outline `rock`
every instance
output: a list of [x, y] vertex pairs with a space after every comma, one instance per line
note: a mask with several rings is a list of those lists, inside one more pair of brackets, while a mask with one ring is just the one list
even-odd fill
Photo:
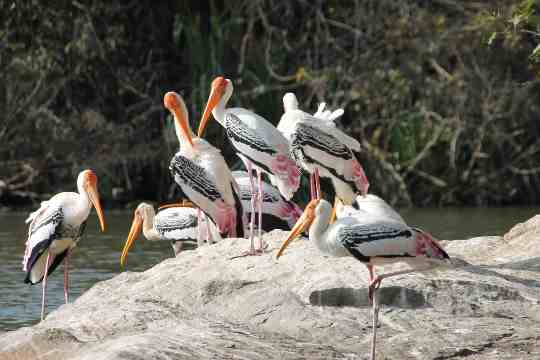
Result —
[[[262, 256], [230, 259], [248, 247], [247, 240], [229, 239], [167, 260], [142, 273], [124, 272], [112, 279], [98, 283], [75, 301], [49, 314], [43, 323], [0, 335], [0, 349], [8, 358], [81, 359], [368, 359], [371, 334], [371, 310], [367, 297], [367, 270], [353, 258], [339, 259], [322, 256], [308, 240], [295, 240], [279, 260], [275, 260], [275, 253], [286, 233], [277, 230], [264, 235], [272, 251]], [[454, 359], [466, 357], [477, 359], [531, 359], [540, 357], [540, 249], [538, 237], [528, 236], [538, 228], [532, 227], [517, 238], [485, 237], [443, 243], [457, 266], [449, 270], [401, 276], [385, 280], [380, 290], [381, 309], [378, 336], [378, 359]], [[385, 267], [388, 272], [400, 266]]]

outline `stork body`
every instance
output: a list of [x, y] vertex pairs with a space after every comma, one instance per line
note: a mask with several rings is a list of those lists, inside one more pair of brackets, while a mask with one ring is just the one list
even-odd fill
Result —
[[[292, 201], [285, 199], [281, 194], [277, 188], [262, 180], [262, 191], [263, 195], [262, 204], [262, 216], [263, 218], [261, 227], [263, 231], [268, 232], [275, 229], [290, 230], [294, 225], [302, 213], [302, 211], [297, 204]], [[250, 203], [252, 196], [251, 181], [247, 172], [243, 171], [233, 171], [233, 174], [239, 187], [239, 194], [243, 204], [244, 209], [249, 209]], [[254, 192], [259, 192], [257, 184]]]
[[64, 292], [66, 304], [68, 301], [69, 277], [68, 262], [71, 249], [75, 247], [84, 232], [87, 219], [93, 205], [96, 209], [102, 230], [106, 229], [97, 189], [97, 176], [90, 170], [85, 170], [80, 173], [77, 180], [78, 193], [70, 192], [64, 192], [57, 194], [47, 201], [42, 202], [40, 208], [29, 215], [26, 221], [29, 225], [28, 236], [23, 262], [23, 269], [26, 273], [25, 282], [32, 285], [43, 282], [42, 304], [41, 319], [44, 320], [45, 304], [45, 293], [48, 276], [64, 261]]
[[[289, 151], [289, 142], [272, 124], [262, 117], [251, 111], [243, 108], [226, 108], [227, 103], [233, 92], [233, 86], [231, 80], [218, 77], [213, 81], [210, 95], [197, 134], [201, 136], [211, 113], [216, 120], [225, 128], [228, 138], [247, 168], [251, 181], [252, 190], [256, 189], [251, 174], [251, 168], [255, 169], [259, 184], [261, 180], [261, 174], [266, 172], [272, 184], [276, 186], [285, 199], [290, 200], [300, 185], [300, 171], [295, 162], [291, 159]], [[262, 218], [262, 186], [259, 186], [259, 192], [252, 191], [252, 215], [255, 210], [255, 202], [258, 206], [259, 224], [260, 226]], [[263, 248], [261, 230], [259, 225], [259, 237], [260, 244], [259, 253]], [[257, 252], [252, 244], [248, 254], [253, 254]], [[251, 229], [249, 238], [253, 238]]]
[[[331, 179], [337, 197], [341, 199], [347, 204], [351, 204], [358, 193], [366, 194], [369, 186], [369, 182], [359, 161], [360, 144], [357, 140], [347, 135], [334, 126], [333, 120], [342, 114], [333, 117], [331, 113], [327, 114], [322, 111], [317, 112], [322, 118], [315, 117], [299, 109], [296, 97], [293, 93], [286, 93], [283, 99], [285, 113], [283, 114], [277, 127], [290, 142], [292, 156], [301, 167], [316, 177], [311, 183], [315, 183], [315, 187], [318, 188], [318, 177], [323, 176]], [[317, 191], [312, 188], [312, 199]]]
[[203, 217], [204, 221], [200, 222], [200, 216], [198, 216], [198, 210], [190, 207], [171, 207], [161, 210], [156, 214], [153, 206], [146, 203], [140, 203], [135, 211], [132, 225], [125, 245], [122, 253], [121, 264], [124, 265], [129, 250], [132, 246], [134, 242], [142, 232], [145, 238], [150, 241], [170, 241], [176, 257], [182, 251], [183, 245], [187, 242], [196, 242], [200, 247], [204, 242], [204, 234], [206, 234], [206, 241], [210, 244], [222, 239], [215, 225], [212, 221], [208, 221]]
[[175, 127], [180, 144], [180, 149], [171, 160], [169, 168], [174, 179], [181, 191], [182, 195], [188, 199], [203, 211], [218, 227], [221, 236], [244, 237], [243, 218], [243, 210], [241, 202], [237, 194], [237, 185], [226, 162], [219, 150], [202, 138], [194, 138], [188, 124], [187, 111], [184, 101], [177, 93], [169, 92], [164, 97], [165, 106], [172, 112], [175, 120]]
[[368, 194], [364, 196], [357, 196], [352, 205], [343, 205], [337, 208], [336, 214], [338, 218], [353, 216], [363, 217], [365, 213], [384, 218], [388, 220], [393, 220], [405, 224], [405, 221], [397, 211], [384, 200], [378, 196], [373, 194]]
[[[352, 256], [367, 266], [369, 273], [369, 296], [373, 303], [373, 326], [372, 359], [374, 359], [378, 310], [378, 301], [376, 297], [376, 291], [384, 278], [419, 271], [425, 271], [440, 265], [445, 265], [449, 263], [449, 256], [435, 240], [427, 233], [421, 230], [409, 227], [404, 223], [387, 218], [365, 212], [359, 211], [355, 216], [343, 217], [330, 224], [332, 209], [331, 205], [326, 200], [314, 199], [307, 206], [303, 214], [278, 252], [277, 257], [281, 256], [288, 244], [306, 228], [309, 227], [309, 238], [320, 251], [326, 254], [337, 257]], [[373, 277], [373, 266], [405, 261], [409, 265], [410, 269], [387, 273]]]

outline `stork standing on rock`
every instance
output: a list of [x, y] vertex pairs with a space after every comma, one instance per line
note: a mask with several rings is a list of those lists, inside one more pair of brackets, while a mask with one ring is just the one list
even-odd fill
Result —
[[205, 213], [217, 226], [222, 236], [237, 237], [244, 237], [243, 214], [242, 204], [237, 192], [237, 184], [232, 176], [231, 172], [220, 151], [205, 140], [199, 137], [194, 137], [188, 122], [187, 109], [183, 100], [180, 95], [174, 92], [167, 92], [164, 97], [164, 105], [173, 115], [175, 123], [175, 128], [180, 145], [180, 149], [171, 160], [170, 167], [171, 172], [184, 197], [188, 199]]
[[97, 188], [97, 177], [92, 170], [84, 170], [78, 175], [77, 184], [78, 193], [72, 192], [63, 192], [55, 195], [47, 201], [42, 202], [40, 208], [30, 214], [26, 221], [29, 225], [25, 252], [23, 262], [23, 269], [26, 273], [25, 282], [32, 285], [42, 282], [42, 295], [41, 320], [44, 320], [45, 308], [45, 298], [48, 276], [64, 261], [64, 292], [65, 302], [68, 303], [69, 283], [69, 274], [68, 263], [71, 252], [83, 235], [88, 217], [93, 205], [96, 210], [102, 231], [105, 231], [105, 222]]
[[[253, 218], [255, 211], [255, 202], [258, 206], [259, 223], [259, 249], [255, 249], [252, 241], [250, 250], [247, 255], [261, 254], [264, 247], [261, 235], [263, 186], [259, 185], [257, 193], [254, 191], [255, 187], [252, 177], [252, 167], [256, 170], [259, 184], [261, 183], [261, 173], [265, 173], [269, 176], [271, 183], [277, 187], [286, 200], [290, 200], [300, 185], [300, 171], [295, 162], [290, 157], [288, 140], [272, 124], [262, 117], [251, 111], [243, 108], [225, 108], [233, 92], [233, 86], [231, 80], [218, 76], [212, 83], [211, 90], [198, 131], [198, 137], [202, 136], [210, 115], [225, 128], [228, 137], [239, 156], [246, 166], [250, 179], [252, 192], [251, 213]], [[253, 230], [250, 224], [250, 239], [252, 239]], [[254, 218], [250, 223], [254, 224]]]
[[[379, 306], [377, 296], [377, 290], [382, 280], [389, 277], [420, 271], [425, 271], [440, 265], [449, 264], [449, 256], [431, 235], [421, 230], [410, 227], [403, 223], [387, 218], [364, 212], [363, 216], [343, 217], [331, 224], [332, 206], [325, 199], [314, 199], [306, 207], [303, 214], [279, 250], [276, 257], [279, 258], [291, 241], [301, 233], [304, 229], [309, 228], [309, 238], [320, 251], [326, 254], [337, 257], [352, 256], [367, 266], [369, 273], [369, 282], [368, 291], [369, 297], [373, 302], [373, 336], [371, 353], [374, 360], [375, 355], [376, 333]], [[409, 265], [409, 269], [385, 273], [374, 277], [373, 269], [374, 265], [381, 265], [396, 262], [404, 262]]]
[[152, 241], [170, 241], [176, 257], [182, 251], [184, 243], [196, 240], [199, 247], [204, 243], [204, 233], [206, 236], [206, 240], [209, 244], [222, 240], [219, 232], [212, 221], [206, 221], [199, 223], [198, 209], [194, 209], [190, 204], [185, 204], [169, 207], [162, 209], [156, 214], [153, 206], [143, 202], [138, 205], [135, 211], [131, 227], [121, 255], [121, 265], [124, 266], [127, 258], [128, 253], [133, 244], [142, 232], [147, 240]]
[[337, 110], [333, 113], [326, 112], [321, 108], [315, 113], [318, 117], [309, 114], [299, 109], [297, 97], [292, 93], [286, 93], [283, 98], [284, 112], [277, 127], [290, 142], [292, 156], [301, 167], [310, 173], [310, 179], [312, 199], [320, 196], [319, 176], [330, 178], [335, 189], [336, 197], [340, 199], [346, 204], [350, 205], [358, 193], [364, 195], [368, 192], [369, 182], [359, 161], [360, 144], [357, 140], [347, 135], [337, 128], [333, 121], [343, 113]]
[[[255, 187], [255, 192], [258, 192], [258, 186], [262, 185], [262, 192], [263, 196], [262, 201], [262, 212], [263, 220], [261, 226], [262, 230], [268, 232], [275, 229], [290, 230], [295, 224], [303, 212], [296, 203], [290, 200], [286, 200], [281, 194], [278, 189], [265, 181], [263, 181]], [[246, 171], [233, 171], [232, 173], [239, 187], [239, 194], [243, 204], [244, 209], [249, 209], [249, 203], [252, 198], [251, 179]]]

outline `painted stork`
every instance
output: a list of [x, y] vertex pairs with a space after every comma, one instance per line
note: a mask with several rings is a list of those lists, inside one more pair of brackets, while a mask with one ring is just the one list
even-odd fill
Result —
[[389, 220], [393, 220], [405, 224], [405, 221], [397, 211], [384, 200], [378, 196], [373, 194], [368, 194], [364, 196], [357, 196], [352, 205], [344, 205], [340, 202], [338, 205], [336, 214], [338, 218], [349, 216], [363, 216], [366, 212], [372, 215], [383, 217]]
[[[269, 176], [271, 183], [277, 187], [282, 195], [289, 201], [300, 186], [300, 171], [296, 164], [291, 158], [289, 152], [289, 142], [272, 124], [262, 117], [251, 111], [243, 108], [225, 108], [233, 92], [233, 86], [231, 80], [222, 77], [218, 77], [212, 81], [211, 90], [198, 131], [198, 136], [202, 135], [211, 114], [225, 129], [228, 137], [239, 156], [246, 166], [251, 180], [253, 167], [256, 171], [259, 184], [261, 180], [261, 173], [265, 172]], [[251, 214], [255, 212], [255, 202], [258, 206], [259, 219], [263, 218], [262, 213], [263, 186], [258, 186], [259, 192], [252, 191], [253, 196], [251, 206]], [[248, 254], [254, 254], [262, 252], [264, 247], [261, 236], [261, 228], [259, 225], [259, 250], [252, 248]], [[253, 190], [255, 190], [253, 179], [250, 183]]]
[[[301, 216], [302, 211], [298, 205], [292, 201], [285, 199], [281, 194], [277, 188], [262, 180], [263, 205], [262, 206], [262, 230], [268, 232], [275, 229], [290, 230]], [[249, 175], [246, 171], [233, 171], [232, 173], [239, 187], [239, 194], [243, 204], [244, 209], [248, 209], [252, 198], [251, 181]], [[258, 185], [255, 191], [258, 192]]]
[[206, 240], [209, 244], [222, 240], [219, 232], [213, 222], [209, 221], [204, 221], [199, 224], [198, 210], [188, 206], [173, 206], [162, 209], [156, 213], [152, 205], [142, 202], [137, 207], [135, 211], [131, 227], [121, 255], [121, 265], [125, 266], [128, 253], [135, 241], [142, 232], [145, 238], [150, 241], [170, 241], [176, 257], [183, 250], [183, 244], [196, 241], [199, 247], [204, 243], [203, 234], [208, 235]]
[[[437, 266], [450, 264], [450, 259], [448, 255], [432, 236], [428, 233], [394, 220], [364, 212], [364, 216], [344, 217], [330, 225], [332, 206], [325, 199], [314, 199], [306, 207], [304, 212], [277, 253], [277, 259], [281, 256], [288, 244], [305, 229], [309, 227], [309, 238], [322, 253], [337, 257], [352, 256], [367, 266], [369, 273], [369, 282], [368, 291], [369, 297], [373, 302], [373, 333], [371, 355], [373, 360], [375, 355], [376, 331], [379, 306], [376, 292], [382, 280], [389, 277], [413, 272], [429, 270]], [[404, 262], [409, 265], [409, 269], [385, 273], [374, 277], [372, 267], [395, 262]]]
[[40, 208], [30, 214], [26, 221], [29, 225], [28, 236], [23, 262], [23, 271], [27, 272], [24, 282], [32, 285], [42, 282], [42, 297], [41, 320], [44, 320], [45, 308], [45, 296], [48, 276], [64, 261], [64, 292], [65, 302], [68, 303], [69, 281], [69, 274], [68, 263], [71, 252], [83, 235], [88, 217], [93, 205], [96, 210], [102, 231], [105, 231], [105, 222], [97, 188], [97, 177], [92, 170], [84, 170], [78, 175], [77, 182], [78, 193], [70, 192], [63, 192], [55, 195], [47, 201], [42, 202]]
[[187, 109], [183, 100], [180, 95], [174, 92], [167, 92], [164, 97], [164, 105], [173, 115], [175, 123], [175, 128], [180, 145], [180, 149], [171, 160], [169, 168], [183, 195], [204, 212], [218, 227], [221, 236], [244, 237], [243, 216], [242, 202], [237, 194], [237, 185], [220, 151], [202, 138], [194, 137], [189, 126]]
[[[360, 144], [357, 140], [347, 135], [337, 128], [333, 122], [332, 113], [322, 119], [309, 114], [299, 109], [296, 96], [292, 93], [288, 93], [283, 96], [284, 112], [277, 127], [290, 142], [292, 156], [300, 166], [310, 173], [312, 199], [320, 197], [319, 176], [330, 178], [335, 189], [336, 197], [342, 199], [345, 204], [352, 204], [358, 192], [364, 195], [368, 192], [369, 182], [359, 161]], [[325, 112], [319, 111], [315, 114], [321, 113], [323, 117]]]

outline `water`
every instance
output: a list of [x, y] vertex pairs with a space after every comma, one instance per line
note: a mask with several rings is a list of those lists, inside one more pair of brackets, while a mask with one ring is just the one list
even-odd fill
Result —
[[[21, 269], [21, 260], [23, 255], [27, 229], [24, 221], [27, 213], [0, 213], [0, 332], [34, 324], [39, 321], [41, 304], [41, 286], [30, 286], [23, 283], [24, 275]], [[131, 223], [133, 213], [106, 211], [107, 232], [101, 235], [96, 217], [92, 217], [88, 223], [86, 237], [82, 239], [70, 260], [71, 278], [70, 300], [72, 301], [98, 281], [111, 278], [122, 271], [119, 264], [120, 254]], [[432, 209], [404, 209], [400, 212], [408, 222], [431, 232], [439, 239], [463, 239], [483, 235], [503, 235], [512, 225], [526, 220], [540, 212], [540, 208], [454, 208]], [[129, 271], [141, 271], [149, 268], [166, 258], [173, 256], [172, 248], [168, 242], [149, 242], [140, 237], [130, 252], [128, 260]], [[61, 265], [48, 280], [47, 297], [47, 311], [49, 312], [63, 304], [63, 269]]]

